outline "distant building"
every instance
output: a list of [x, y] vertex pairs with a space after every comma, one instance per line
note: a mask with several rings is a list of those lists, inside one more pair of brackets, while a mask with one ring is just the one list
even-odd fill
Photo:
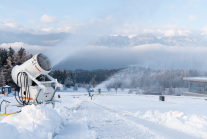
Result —
[[184, 95], [187, 96], [203, 96], [207, 97], [207, 77], [184, 77], [183, 80], [185, 80], [189, 81], [189, 87], [188, 92], [184, 92]]

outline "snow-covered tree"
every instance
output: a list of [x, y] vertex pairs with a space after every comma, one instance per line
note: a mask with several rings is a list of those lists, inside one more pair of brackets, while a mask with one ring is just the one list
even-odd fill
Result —
[[91, 89], [91, 85], [89, 84], [87, 85], [85, 85], [86, 90], [89, 91]]
[[23, 49], [21, 53], [20, 59], [20, 63], [23, 64], [27, 59], [25, 50]]
[[14, 65], [20, 65], [20, 58], [18, 52], [15, 52], [13, 58], [14, 58], [13, 61]]
[[96, 82], [94, 77], [93, 76], [90, 82], [90, 84], [91, 84], [93, 88], [95, 88]]
[[73, 86], [73, 91], [78, 91], [78, 85], [76, 83], [74, 87]]
[[71, 85], [73, 85], [73, 83], [70, 77], [68, 76], [65, 80], [65, 82], [64, 83], [67, 88], [70, 88]]
[[11, 73], [13, 66], [12, 67], [11, 57], [8, 57], [7, 59], [7, 63], [8, 64], [4, 65], [3, 69], [4, 68], [5, 75], [5, 79], [7, 84], [10, 84], [12, 80]]
[[168, 91], [168, 93], [169, 95], [173, 95], [174, 92], [172, 86], [171, 86]]
[[1, 87], [6, 85], [5, 77], [3, 71], [4, 70], [1, 70], [0, 77], [0, 85]]
[[124, 86], [122, 84], [121, 88], [122, 92], [125, 90]]
[[2, 66], [5, 65], [6, 65], [7, 61], [6, 60], [8, 57], [8, 53], [6, 49], [1, 48], [1, 53], [0, 54], [1, 58], [1, 62]]
[[112, 85], [108, 84], [106, 86], [107, 91], [109, 92], [111, 90], [111, 86]]
[[115, 90], [117, 95], [118, 85], [116, 82], [113, 87]]
[[14, 61], [13, 63], [14, 59], [14, 54], [15, 52], [13, 48], [11, 48], [11, 45], [8, 52], [8, 57], [11, 57], [11, 62], [14, 67]]

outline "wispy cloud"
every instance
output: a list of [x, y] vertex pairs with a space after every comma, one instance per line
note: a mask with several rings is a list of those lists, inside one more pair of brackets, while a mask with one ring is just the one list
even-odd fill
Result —
[[196, 16], [194, 15], [189, 15], [189, 20], [195, 20], [196, 18]]
[[35, 20], [28, 20], [28, 22], [34, 24], [35, 22]]
[[45, 22], [52, 23], [58, 22], [57, 18], [53, 16], [49, 16], [46, 14], [42, 16], [40, 20], [41, 22]]
[[191, 32], [191, 30], [178, 30], [179, 35], [182, 36], [188, 36]]
[[201, 34], [203, 35], [207, 35], [207, 25], [203, 27], [203, 30]]
[[50, 49], [50, 47], [44, 46], [34, 45], [30, 45], [26, 43], [22, 42], [17, 42], [13, 43], [6, 43], [0, 44], [0, 48], [9, 48], [11, 46], [13, 49], [18, 50], [22, 47], [23, 48], [24, 48], [29, 52], [34, 54], [45, 51], [49, 49]]

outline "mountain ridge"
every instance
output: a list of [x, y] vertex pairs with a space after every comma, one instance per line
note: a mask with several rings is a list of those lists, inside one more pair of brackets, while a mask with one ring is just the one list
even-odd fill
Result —
[[[103, 46], [112, 47], [131, 47], [148, 44], [160, 44], [168, 46], [207, 46], [207, 42], [205, 39], [201, 39], [193, 37], [183, 36], [165, 37], [159, 38], [152, 34], [143, 34], [128, 38], [130, 37], [120, 35], [114, 36], [105, 35], [97, 37], [97, 39], [92, 41], [93, 42], [89, 42], [89, 45]], [[9, 32], [0, 32], [0, 44], [7, 43], [22, 42], [26, 43], [30, 45], [51, 46], [53, 46], [57, 45], [61, 42], [66, 39], [70, 39], [70, 33], [56, 33], [52, 34], [36, 35], [29, 33], [23, 33], [17, 34]]]

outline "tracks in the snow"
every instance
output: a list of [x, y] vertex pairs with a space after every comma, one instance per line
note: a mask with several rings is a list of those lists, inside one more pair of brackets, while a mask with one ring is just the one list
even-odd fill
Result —
[[197, 137], [193, 136], [190, 135], [183, 132], [172, 129], [165, 126], [148, 121], [141, 119], [137, 117], [129, 116], [131, 115], [124, 116], [120, 113], [114, 110], [107, 108], [96, 103], [91, 103], [94, 105], [99, 108], [107, 111], [111, 113], [113, 113], [123, 118], [124, 120], [133, 124], [135, 124], [140, 128], [147, 130], [148, 130], [148, 133], [155, 136], [156, 139], [156, 135], [159, 138], [176, 139], [180, 138], [191, 139], [197, 139]]
[[70, 108], [64, 106], [63, 108], [67, 109], [68, 110], [73, 110], [71, 111], [76, 110], [78, 110], [81, 106], [83, 103], [80, 104], [80, 105]]
[[110, 112], [110, 111], [96, 105], [92, 102], [88, 101], [88, 103], [86, 100], [85, 104], [80, 108], [83, 109], [83, 107], [86, 112], [86, 120], [89, 132], [94, 132], [98, 135], [97, 138], [105, 138], [124, 139], [132, 139], [130, 138], [137, 139], [147, 139], [158, 138], [156, 139], [162, 138], [144, 127], [130, 122], [130, 121], [120, 116], [115, 112]]
[[[77, 112], [74, 113], [75, 117], [75, 119], [71, 119], [74, 121], [65, 127], [61, 134], [55, 138], [61, 137], [68, 138], [80, 138], [80, 136], [85, 137], [86, 139], [86, 135], [93, 138], [111, 138], [120, 139], [131, 138], [138, 139], [150, 138], [173, 139], [178, 139], [182, 138], [189, 139], [196, 139], [196, 137], [190, 135], [158, 124], [135, 117], [127, 115], [128, 116], [123, 116], [123, 114], [119, 112], [105, 107], [92, 101], [83, 101], [83, 102], [76, 106], [71, 108], [65, 107], [64, 108], [72, 111], [76, 110]], [[75, 128], [76, 126], [76, 130], [71, 130]], [[71, 132], [68, 132], [69, 129]]]

